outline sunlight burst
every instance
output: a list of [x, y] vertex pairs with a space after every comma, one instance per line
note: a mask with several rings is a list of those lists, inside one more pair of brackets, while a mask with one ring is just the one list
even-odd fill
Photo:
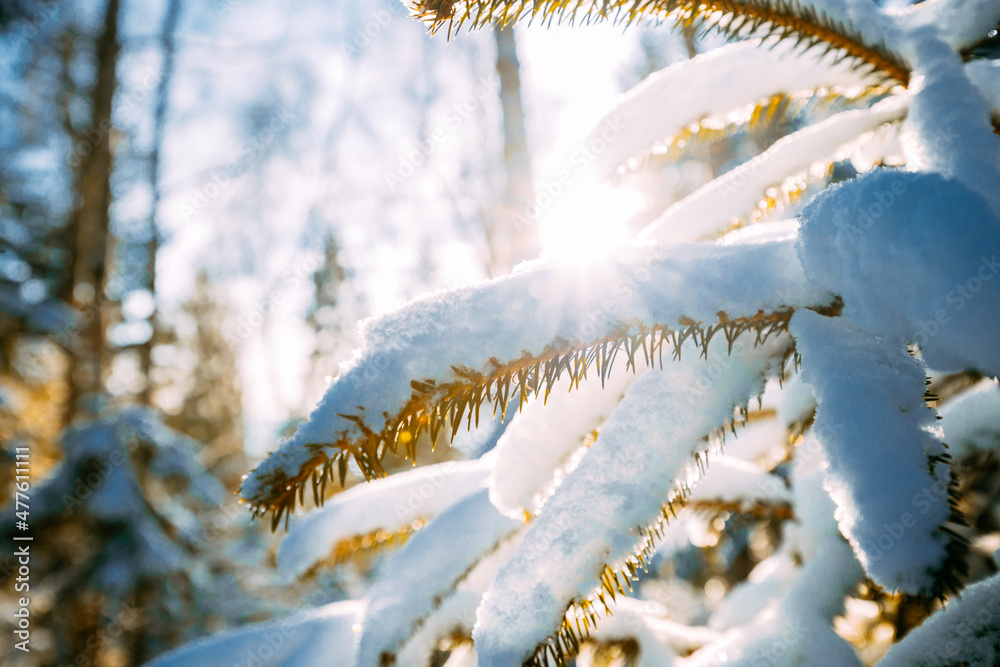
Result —
[[548, 208], [539, 212], [540, 234], [544, 257], [565, 262], [586, 264], [607, 256], [614, 249], [634, 236], [629, 230], [627, 221], [642, 208], [643, 197], [634, 191], [614, 188], [609, 185], [603, 184], [589, 187], [579, 185], [570, 196], [561, 197]]

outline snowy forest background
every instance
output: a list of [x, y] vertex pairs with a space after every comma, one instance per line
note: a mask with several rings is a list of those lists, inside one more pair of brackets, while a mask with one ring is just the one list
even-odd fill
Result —
[[[394, 0], [267, 2], [263, 0], [52, 2], [0, 0], [0, 474], [3, 504], [14, 498], [15, 451], [31, 451], [31, 654], [16, 651], [12, 507], [4, 506], [0, 662], [12, 665], [140, 665], [193, 640], [333, 602], [362, 598], [407, 532], [374, 531], [345, 540], [305, 577], [288, 577], [274, 564], [280, 536], [251, 518], [236, 496], [241, 477], [301, 423], [358, 343], [356, 323], [426, 294], [476, 283], [538, 256], [586, 258], [640, 230], [657, 210], [734, 168], [824, 110], [794, 100], [750, 128], [725, 134], [658, 173], [654, 197], [591, 200], [593, 227], [560, 209], [558, 172], [620, 95], [657, 70], [725, 44], [723, 37], [657, 26], [527, 26], [432, 36]], [[792, 510], [789, 499], [747, 510], [705, 502], [634, 595], [671, 609], [677, 622], [695, 626], [776, 549]], [[870, 665], [940, 605], [939, 601], [886, 593], [867, 582], [852, 591], [834, 627]], [[971, 582], [995, 571], [1000, 538], [997, 434], [997, 428], [958, 462], [966, 512], [979, 533], [967, 577]], [[496, 419], [446, 448], [418, 440], [420, 464], [475, 459], [491, 448], [510, 420]], [[633, 664], [635, 647], [614, 638], [581, 655], [579, 664]], [[536, 224], [515, 224], [545, 193], [556, 203]], [[983, 379], [967, 374], [945, 389], [955, 396]], [[390, 473], [411, 468], [411, 462], [388, 453], [384, 466]], [[454, 647], [443, 646], [433, 665], [457, 657]], [[364, 482], [360, 471], [347, 469], [346, 488]], [[776, 452], [762, 449], [757, 458], [782, 466]]]

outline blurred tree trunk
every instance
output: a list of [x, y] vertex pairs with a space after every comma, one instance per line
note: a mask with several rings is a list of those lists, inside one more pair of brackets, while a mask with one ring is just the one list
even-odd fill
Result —
[[503, 118], [505, 184], [501, 197], [501, 213], [486, 229], [491, 255], [491, 275], [498, 275], [509, 272], [517, 263], [537, 257], [541, 249], [537, 225], [513, 225], [512, 220], [530, 218], [525, 213], [535, 199], [525, 127], [520, 78], [520, 70], [513, 27], [499, 28], [494, 29], [497, 52], [496, 68], [500, 81], [500, 100]]
[[163, 146], [170, 87], [175, 67], [175, 50], [174, 37], [180, 13], [181, 0], [169, 0], [165, 13], [161, 35], [162, 66], [156, 92], [153, 130], [154, 134], [150, 159], [150, 174], [152, 194], [149, 219], [150, 235], [146, 274], [148, 289], [153, 300], [153, 309], [149, 316], [151, 331], [149, 339], [138, 347], [141, 369], [146, 381], [138, 399], [144, 404], [151, 404], [153, 385], [151, 378], [152, 362], [152, 349], [157, 339], [156, 276], [156, 260], [160, 243], [158, 219], [159, 207], [162, 196], [162, 178], [160, 160]]
[[112, 151], [111, 147], [112, 105], [116, 87], [116, 65], [119, 52], [118, 29], [119, 0], [108, 0], [102, 35], [96, 41], [96, 82], [91, 92], [91, 129], [85, 134], [90, 150], [83, 155], [77, 171], [77, 202], [69, 222], [69, 233], [75, 244], [72, 248], [72, 305], [83, 317], [78, 337], [71, 343], [71, 359], [69, 377], [71, 391], [66, 422], [70, 421], [80, 408], [80, 400], [102, 390], [104, 370], [107, 363], [106, 332], [108, 316], [104, 294], [109, 243], [109, 211], [111, 200]]

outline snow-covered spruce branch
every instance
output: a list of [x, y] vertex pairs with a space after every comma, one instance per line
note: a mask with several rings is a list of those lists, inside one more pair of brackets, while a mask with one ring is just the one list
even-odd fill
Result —
[[[485, 411], [523, 409], [489, 457], [448, 470], [417, 471], [354, 489], [294, 527], [278, 560], [291, 575], [306, 573], [358, 534], [395, 530], [413, 518], [423, 522], [357, 611], [361, 641], [343, 652], [345, 664], [427, 664], [438, 639], [450, 634], [463, 648], [451, 657], [487, 665], [563, 663], [590, 642], [634, 640], [644, 664], [713, 665], [726, 661], [854, 665], [858, 656], [831, 626], [863, 574], [890, 591], [945, 598], [964, 583], [964, 541], [945, 441], [959, 448], [995, 447], [996, 381], [962, 392], [942, 409], [944, 433], [925, 404], [923, 379], [934, 371], [1000, 374], [1000, 278], [1000, 143], [990, 121], [1000, 99], [994, 65], [962, 60], [1000, 16], [997, 4], [986, 0], [933, 0], [908, 10], [884, 13], [868, 2], [585, 3], [455, 2], [415, 2], [416, 12], [436, 26], [485, 25], [538, 15], [543, 21], [663, 19], [672, 11], [681, 22], [715, 21], [726, 34], [766, 38], [724, 48], [656, 76], [621, 100], [624, 134], [590, 166], [595, 181], [614, 180], [633, 159], [707, 116], [748, 109], [752, 118], [799, 91], [818, 96], [840, 89], [858, 91], [850, 107], [816, 119], [773, 144], [761, 155], [655, 215], [639, 241], [585, 267], [540, 260], [496, 281], [426, 298], [364, 324], [363, 346], [340, 372], [309, 421], [244, 480], [243, 497], [257, 513], [286, 519], [311, 483], [320, 503], [327, 483], [354, 461], [368, 478], [382, 477], [381, 456], [398, 447], [413, 457], [417, 436], [472, 426]], [[677, 507], [688, 498], [708, 509], [758, 507], [784, 521], [780, 546], [725, 597], [705, 628], [671, 627], [658, 610], [622, 597], [655, 550], [662, 558], [676, 550]], [[750, 463], [709, 467], [703, 491], [690, 486], [704, 474], [704, 452], [791, 353], [803, 369], [782, 393], [775, 426], [748, 424], [741, 446], [749, 462], [779, 443], [789, 460], [788, 488], [770, 489], [775, 477]], [[672, 244], [720, 235], [767, 197], [767, 191], [817, 162], [827, 164], [848, 155], [860, 171], [891, 163], [828, 188], [807, 203], [795, 220], [753, 226], [724, 235], [718, 243]], [[996, 626], [996, 610], [968, 620], [963, 611], [913, 632], [916, 651], [957, 623], [974, 634]], [[413, 514], [393, 515], [402, 495], [441, 471], [441, 485]], [[795, 52], [795, 40], [832, 51], [824, 58]], [[978, 642], [959, 656], [976, 660], [990, 647]], [[884, 134], [859, 157], [858, 144], [879, 131]], [[451, 534], [462, 544], [449, 552]]]
[[576, 383], [590, 371], [605, 377], [616, 359], [629, 366], [661, 364], [665, 345], [678, 355], [682, 341], [692, 337], [705, 347], [714, 336], [723, 336], [731, 344], [744, 331], [759, 339], [784, 328], [794, 308], [830, 308], [834, 296], [806, 281], [791, 240], [728, 246], [684, 245], [669, 247], [638, 245], [621, 249], [615, 258], [596, 266], [581, 267], [542, 264], [486, 284], [424, 299], [386, 316], [368, 322], [363, 333], [364, 347], [342, 370], [307, 423], [243, 481], [242, 497], [259, 514], [272, 510], [274, 524], [303, 497], [310, 477], [317, 502], [322, 500], [326, 484], [351, 456], [368, 477], [382, 476], [380, 461], [387, 448], [402, 446], [411, 458], [417, 435], [426, 430], [435, 439], [444, 425], [476, 424], [482, 404], [502, 412], [538, 393], [546, 394], [564, 372]]
[[643, 230], [643, 237], [664, 241], [692, 240], [711, 236], [727, 229], [734, 219], [749, 218], [755, 221], [757, 217], [751, 215], [770, 188], [781, 185], [789, 177], [808, 172], [811, 166], [822, 161], [831, 166], [839, 149], [887, 122], [897, 121], [905, 115], [907, 98], [901, 95], [881, 102], [868, 109], [858, 109], [841, 112], [822, 122], [809, 126], [780, 139], [746, 166], [738, 167], [712, 181], [672, 206]]
[[[529, 660], [540, 665], [574, 654], [592, 626], [596, 627], [599, 614], [610, 613], [609, 603], [628, 588], [638, 569], [645, 569], [663, 525], [688, 498], [690, 482], [701, 474], [692, 468], [692, 461], [701, 461], [713, 435], [733, 419], [734, 411], [762, 392], [765, 378], [778, 372], [790, 351], [791, 339], [783, 333], [758, 346], [751, 336], [741, 338], [731, 350], [724, 339], [711, 341], [706, 360], [690, 355], [660, 371], [647, 372], [630, 386], [619, 406], [602, 426], [599, 435], [577, 466], [544, 505], [517, 552], [498, 572], [477, 615], [477, 631], [473, 635], [478, 655], [488, 664], [516, 664]], [[526, 655], [524, 647], [539, 647]]]
[[[595, 180], [609, 180], [630, 159], [641, 155], [666, 137], [678, 136], [705, 117], [724, 117], [749, 108], [750, 126], [761, 113], [753, 108], [771, 101], [774, 96], [807, 91], [826, 91], [823, 96], [841, 99], [850, 95], [879, 95], [887, 92], [876, 77], [863, 75], [832, 55], [820, 57], [802, 57], [793, 41], [783, 41], [772, 45], [755, 39], [724, 46], [652, 74], [623, 96], [583, 143], [597, 139], [607, 123], [614, 122], [628, 129], [604, 150], [589, 166]], [[722, 80], [739, 83], [719, 87], [717, 82]]]
[[[433, 31], [447, 24], [449, 34], [467, 25], [474, 28], [495, 24], [504, 25], [524, 20], [550, 24], [554, 21], [578, 22], [611, 21], [628, 25], [642, 20], [673, 20], [676, 25], [705, 30], [716, 30], [733, 39], [752, 37], [790, 38], [809, 47], [820, 45], [828, 51], [836, 51], [853, 60], [859, 68], [866, 68], [906, 85], [909, 78], [909, 68], [901, 55], [885, 47], [885, 36], [874, 5], [864, 6], [858, 3], [840, 5], [802, 0], [657, 0], [642, 3], [619, 0], [611, 2], [540, 0], [508, 0], [499, 2], [483, 0], [404, 0], [415, 16], [429, 24]], [[867, 26], [860, 33], [848, 26]], [[845, 10], [835, 14], [831, 10]]]

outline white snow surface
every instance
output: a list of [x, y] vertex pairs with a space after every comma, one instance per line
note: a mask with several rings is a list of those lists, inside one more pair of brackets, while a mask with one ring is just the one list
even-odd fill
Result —
[[360, 484], [328, 500], [323, 508], [315, 510], [293, 524], [280, 545], [277, 557], [278, 570], [284, 579], [292, 580], [307, 572], [318, 562], [329, 557], [338, 542], [381, 529], [394, 530], [415, 520], [432, 517], [485, 486], [495, 457], [489, 454], [477, 461], [450, 461], [418, 468], [368, 483]]
[[827, 304], [832, 296], [823, 288], [806, 280], [791, 240], [778, 242], [725, 246], [698, 244], [657, 245], [642, 242], [617, 249], [611, 259], [583, 267], [540, 262], [514, 274], [482, 284], [420, 299], [394, 312], [365, 322], [362, 333], [364, 347], [345, 365], [305, 424], [244, 480], [242, 498], [252, 503], [284, 490], [269, 476], [279, 470], [289, 480], [315, 455], [307, 445], [322, 445], [331, 455], [340, 450], [329, 445], [345, 438], [354, 441], [363, 436], [357, 424], [339, 415], [360, 413], [371, 430], [382, 431], [386, 417], [398, 414], [412, 394], [411, 380], [446, 382], [455, 379], [453, 365], [489, 373], [492, 359], [510, 363], [526, 354], [537, 357], [557, 340], [586, 344], [625, 328], [659, 323], [674, 327], [682, 315], [705, 322], [715, 322], [721, 309], [732, 318], [792, 307]]
[[[519, 545], [524, 533], [523, 527], [512, 537], [503, 542], [492, 552], [480, 559], [457, 585], [453, 593], [445, 598], [440, 605], [425, 617], [397, 654], [399, 665], [425, 665], [429, 663], [440, 638], [448, 633], [458, 629], [470, 636], [475, 622], [476, 610], [481, 602], [482, 596], [501, 565], [509, 559]], [[474, 666], [477, 660], [473, 650], [470, 657]]]
[[996, 214], [1000, 213], [1000, 189], [996, 185], [1000, 180], [1000, 138], [995, 134], [990, 118], [990, 104], [979, 89], [968, 77], [960, 56], [944, 43], [931, 37], [934, 30], [927, 28], [913, 36], [914, 49], [918, 55], [912, 87], [917, 89], [904, 128], [903, 141], [909, 159], [907, 168], [919, 171], [935, 171], [947, 177], [956, 179], [988, 201]]
[[841, 667], [861, 664], [850, 645], [832, 629], [832, 618], [842, 611], [843, 599], [857, 583], [860, 573], [848, 547], [839, 538], [820, 543], [816, 557], [805, 565], [780, 602], [758, 615], [754, 622], [729, 631], [722, 641], [708, 646], [692, 655], [684, 667], [705, 667], [717, 665], [753, 667], [762, 664], [780, 667], [799, 665], [834, 665]]
[[623, 364], [615, 364], [602, 384], [600, 374], [591, 373], [573, 391], [569, 391], [573, 381], [565, 376], [555, 384], [546, 402], [541, 396], [527, 404], [502, 435], [496, 446], [497, 461], [490, 478], [490, 497], [494, 505], [503, 513], [513, 518], [523, 518], [525, 513], [536, 514], [561, 478], [569, 473], [567, 462], [582, 445], [585, 437], [599, 427], [617, 406], [628, 387], [646, 369], [641, 365], [634, 372]]
[[792, 495], [781, 479], [769, 473], [758, 465], [730, 456], [716, 456], [711, 458], [705, 477], [692, 489], [691, 500], [716, 500], [724, 502], [743, 502], [747, 503], [762, 502], [771, 503], [791, 501]]
[[[886, 15], [907, 32], [912, 33], [924, 28], [932, 28], [936, 35], [954, 49], [958, 50], [970, 46], [983, 38], [983, 26], [995, 26], [1000, 20], [1000, 5], [993, 0], [927, 0], [926, 2], [909, 6], [892, 8], [885, 11]], [[896, 44], [896, 48], [907, 51], [907, 44]]]
[[354, 665], [354, 639], [352, 627], [363, 603], [358, 601], [344, 601], [301, 612], [280, 620], [246, 626], [189, 644], [155, 659], [146, 667], [217, 667], [221, 665], [243, 665], [247, 667], [295, 667], [330, 664], [330, 656], [337, 656], [337, 664]]
[[836, 505], [823, 487], [828, 468], [822, 448], [811, 431], [806, 434], [803, 444], [796, 448], [791, 478], [791, 486], [795, 516], [794, 521], [786, 525], [784, 550], [798, 555], [803, 562], [808, 562], [815, 558], [820, 545], [834, 539], [843, 539], [835, 519]]
[[1000, 348], [986, 332], [1000, 330], [1000, 219], [984, 200], [959, 182], [931, 173], [914, 173], [891, 169], [879, 169], [821, 192], [802, 212], [800, 255], [810, 279], [844, 297], [844, 316], [862, 327], [920, 345], [927, 365], [943, 371], [976, 368], [994, 376], [1000, 372]]
[[886, 656], [878, 663], [879, 667], [943, 667], [955, 665], [1000, 665], [1000, 574], [993, 575], [966, 588], [959, 597], [951, 600], [943, 611], [937, 612], [890, 649]]
[[481, 664], [487, 667], [518, 664], [559, 625], [570, 600], [585, 598], [596, 588], [602, 567], [633, 554], [643, 538], [634, 528], [649, 524], [658, 516], [662, 504], [669, 498], [677, 480], [685, 481], [694, 452], [707, 447], [702, 438], [733, 416], [733, 410], [760, 392], [776, 358], [783, 356], [791, 341], [783, 334], [754, 349], [750, 335], [739, 338], [728, 356], [726, 341], [716, 338], [711, 342], [707, 361], [696, 354], [682, 355], [682, 361], [649, 372], [634, 382], [577, 467], [559, 486], [529, 530], [517, 554], [502, 567], [479, 608], [473, 636]]
[[[605, 145], [604, 150], [596, 154], [591, 165], [592, 177], [598, 181], [611, 180], [618, 168], [630, 158], [646, 151], [657, 142], [678, 133], [689, 124], [710, 115], [738, 110], [779, 93], [793, 93], [837, 86], [847, 89], [859, 89], [877, 83], [876, 79], [851, 71], [851, 63], [843, 61], [835, 65], [836, 55], [821, 56], [818, 49], [804, 55], [792, 40], [785, 40], [768, 48], [761, 48], [761, 40], [753, 39], [718, 48], [652, 74], [620, 98], [615, 108], [596, 124], [582, 145]], [[608, 141], [610, 130], [619, 133]], [[723, 87], [716, 84], [720, 81], [727, 81]]]
[[475, 564], [521, 527], [523, 523], [500, 514], [490, 502], [488, 489], [483, 488], [440, 514], [408, 541], [392, 558], [369, 594], [362, 622], [363, 629], [358, 650], [358, 660], [360, 665], [378, 665], [383, 652], [395, 653], [399, 645], [412, 633], [415, 626], [436, 607], [436, 601], [443, 599]]
[[944, 433], [944, 442], [947, 443], [953, 456], [957, 458], [979, 451], [997, 451], [1000, 447], [1000, 386], [997, 381], [988, 378], [981, 381], [958, 397], [944, 404], [941, 410], [941, 423]]
[[736, 218], [744, 216], [754, 209], [768, 188], [781, 185], [786, 178], [808, 171], [814, 163], [835, 158], [840, 150], [887, 122], [900, 119], [906, 114], [909, 97], [898, 95], [880, 102], [869, 109], [845, 111], [782, 138], [766, 150], [708, 183], [672, 206], [643, 230], [641, 237], [663, 242], [696, 240], [724, 229]]
[[900, 35], [899, 26], [886, 18], [877, 3], [866, 0], [805, 0], [800, 2], [800, 6], [809, 7], [820, 13], [825, 14], [835, 22], [845, 27], [867, 44], [877, 45], [884, 42], [891, 48], [897, 48]]
[[939, 531], [951, 515], [946, 494], [951, 472], [945, 462], [935, 464], [930, 474], [928, 456], [945, 453], [934, 411], [927, 408], [923, 398], [925, 376], [920, 364], [908, 354], [902, 342], [859, 329], [844, 318], [825, 318], [808, 310], [795, 313], [790, 328], [802, 358], [802, 378], [812, 386], [818, 405], [813, 432], [821, 444], [829, 466], [824, 485], [837, 506], [836, 520], [869, 577], [889, 590], [902, 590], [914, 594], [929, 591], [946, 557], [947, 536]]
[[976, 59], [965, 64], [965, 72], [969, 79], [974, 83], [990, 105], [993, 115], [1000, 115], [1000, 60]]
[[[940, 426], [922, 401], [924, 369], [905, 349], [916, 342], [927, 365], [943, 370], [974, 368], [994, 376], [1000, 373], [1000, 349], [991, 333], [1000, 329], [1000, 144], [988, 120], [1000, 103], [1000, 79], [995, 61], [963, 64], [953, 49], [973, 43], [1000, 18], [997, 0], [936, 0], [883, 13], [869, 0], [802, 0], [875, 43], [884, 41], [915, 66], [911, 87], [868, 109], [844, 112], [784, 138], [764, 153], [669, 208], [642, 236], [661, 242], [633, 244], [586, 268], [535, 261], [503, 279], [430, 297], [363, 324], [363, 348], [346, 364], [307, 423], [245, 481], [243, 495], [252, 502], [268, 495], [261, 477], [277, 470], [292, 478], [313, 454], [304, 447], [358, 439], [361, 430], [340, 414], [356, 414], [376, 432], [410, 399], [412, 380], [452, 381], [454, 365], [480, 372], [564, 342], [586, 344], [624, 328], [675, 323], [681, 315], [711, 323], [720, 309], [732, 317], [791, 306], [799, 309], [792, 321], [804, 382], [793, 382], [781, 405], [778, 426], [798, 421], [818, 405], [815, 425], [797, 449], [790, 491], [753, 463], [716, 457], [694, 498], [793, 500], [797, 520], [788, 524], [782, 549], [728, 596], [713, 624], [726, 634], [702, 633], [709, 644], [683, 664], [859, 664], [850, 647], [830, 626], [861, 574], [857, 560], [877, 583], [891, 589], [925, 593], [944, 557], [948, 469], [942, 462], [928, 471], [928, 455], [943, 454], [942, 436], [960, 453], [996, 445], [1000, 399], [995, 380], [987, 380], [944, 407]], [[791, 344], [783, 335], [754, 350], [742, 338], [728, 357], [718, 336], [706, 362], [691, 350], [680, 363], [635, 377], [616, 372], [605, 392], [588, 380], [579, 391], [528, 404], [492, 455], [431, 480], [436, 465], [349, 491], [299, 524], [283, 543], [278, 565], [291, 577], [305, 571], [344, 537], [398, 524], [400, 519], [437, 515], [397, 554], [365, 602], [335, 605], [229, 634], [162, 658], [154, 665], [213, 664], [244, 652], [251, 660], [272, 637], [273, 664], [325, 664], [331, 655], [353, 663], [351, 622], [363, 619], [359, 664], [376, 664], [382, 650], [399, 650], [401, 665], [425, 662], [437, 636], [472, 623], [481, 666], [517, 664], [559, 625], [568, 602], [593, 592], [601, 567], [629, 556], [677, 480], [692, 477], [691, 453], [706, 446], [701, 438], [759, 390], [772, 359]], [[766, 50], [753, 43], [732, 45], [656, 74], [628, 94], [587, 138], [604, 146], [590, 165], [594, 177], [611, 178], [619, 166], [694, 119], [747, 105], [777, 92], [871, 83], [831, 57], [797, 56], [791, 39]], [[777, 235], [743, 231], [727, 238], [736, 245], [665, 245], [711, 234], [754, 207], [762, 192], [885, 123], [905, 117], [899, 140], [909, 171], [880, 169], [823, 192]], [[882, 665], [995, 664], [1000, 654], [1000, 577], [973, 586], [894, 648]], [[625, 599], [621, 615], [604, 621], [597, 635], [612, 638], [640, 635], [646, 664], [671, 664], [670, 633], [649, 608]], [[801, 308], [826, 304], [834, 293], [844, 298], [843, 317], [829, 319]], [[586, 432], [601, 431], [595, 443], [567, 467]], [[760, 453], [776, 432], [762, 430], [745, 452]], [[895, 148], [889, 140], [856, 162], [863, 166]], [[473, 651], [457, 652], [449, 666], [477, 664]], [[113, 511], [116, 484], [95, 505]], [[513, 519], [527, 511], [539, 514], [528, 528]]]

